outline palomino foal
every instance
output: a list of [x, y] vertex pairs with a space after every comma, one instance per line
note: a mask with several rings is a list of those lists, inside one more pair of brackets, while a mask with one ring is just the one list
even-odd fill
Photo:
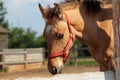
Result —
[[63, 66], [69, 57], [69, 51], [72, 46], [75, 39], [75, 37], [79, 39], [88, 46], [89, 51], [94, 58], [99, 64], [100, 66], [100, 70], [103, 71], [110, 70], [114, 70], [114, 58], [113, 60], [114, 54], [113, 52], [114, 46], [113, 30], [112, 23], [112, 10], [111, 5], [106, 6], [102, 5], [101, 4], [99, 1], [95, 0], [84, 0], [80, 3], [75, 1], [69, 3], [55, 4], [54, 3], [55, 7], [53, 8], [47, 8], [49, 9], [43, 8], [40, 4], [39, 7], [41, 12], [46, 23], [44, 31], [44, 33], [43, 33], [48, 45], [49, 52], [48, 57], [49, 58], [48, 63], [48, 67], [49, 71], [53, 74], [56, 74], [61, 73]]

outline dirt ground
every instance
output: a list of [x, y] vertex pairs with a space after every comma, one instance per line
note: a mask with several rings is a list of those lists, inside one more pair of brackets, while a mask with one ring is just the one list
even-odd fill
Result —
[[[50, 74], [47, 69], [47, 66], [46, 65], [44, 66], [40, 69], [28, 71], [21, 72], [15, 73], [7, 73], [1, 72], [0, 75], [0, 80], [14, 80], [15, 78], [24, 77], [29, 77], [27, 78], [32, 77], [50, 77], [54, 76]], [[63, 70], [62, 74], [73, 73], [78, 73], [87, 72], [91, 72], [92, 70], [92, 72], [96, 71], [100, 71], [99, 70], [98, 66], [80, 66], [74, 67], [76, 66], [72, 66], [68, 65], [70, 66], [65, 66]]]

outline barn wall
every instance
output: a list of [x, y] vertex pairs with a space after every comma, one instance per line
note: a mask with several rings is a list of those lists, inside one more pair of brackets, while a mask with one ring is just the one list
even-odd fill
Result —
[[8, 48], [8, 34], [4, 33], [0, 33], [0, 49], [7, 48]]

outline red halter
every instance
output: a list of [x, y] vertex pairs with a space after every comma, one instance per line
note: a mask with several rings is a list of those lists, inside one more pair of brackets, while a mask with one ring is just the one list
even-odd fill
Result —
[[67, 52], [66, 54], [67, 50], [69, 51], [70, 47], [71, 42], [74, 42], [74, 37], [72, 31], [71, 24], [70, 26], [70, 21], [66, 13], [64, 13], [65, 17], [66, 18], [69, 31], [70, 35], [69, 34], [69, 39], [63, 51], [51, 54], [48, 56], [49, 59], [54, 58], [60, 56], [62, 56], [62, 54], [66, 61], [67, 61], [69, 57], [70, 53], [68, 52], [68, 55]]

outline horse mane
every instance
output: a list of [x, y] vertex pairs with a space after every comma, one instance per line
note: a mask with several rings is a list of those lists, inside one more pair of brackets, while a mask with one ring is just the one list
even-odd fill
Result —
[[63, 3], [60, 3], [61, 6], [63, 10], [67, 10], [76, 8], [78, 5], [83, 5], [85, 10], [88, 15], [95, 15], [100, 12], [102, 8], [101, 3], [102, 5], [102, 0], [67, 0]]
[[102, 9], [101, 4], [103, 3], [99, 0], [83, 0], [82, 3], [85, 9], [86, 13], [86, 14], [91, 15], [95, 15], [99, 13]]
[[[79, 4], [78, 2], [73, 1], [67, 2], [68, 1], [61, 3], [59, 3], [60, 8], [62, 8], [62, 10], [68, 10], [76, 8]], [[55, 13], [55, 7], [51, 8], [49, 5], [48, 8], [49, 11], [46, 17], [47, 19], [51, 19], [56, 16], [57, 16]]]
[[[68, 10], [73, 9], [79, 6], [79, 5], [83, 5], [84, 8], [86, 12], [86, 14], [91, 15], [95, 15], [99, 13], [102, 9], [101, 4], [103, 3], [99, 0], [68, 0], [62, 3], [59, 3], [59, 6], [64, 10]], [[48, 8], [49, 10], [47, 17], [48, 18], [50, 19], [54, 17], [55, 15], [54, 10], [55, 12], [55, 8], [49, 8], [51, 7]]]
[[75, 1], [66, 1], [64, 2], [59, 4], [63, 10], [67, 10], [76, 8], [79, 4], [79, 2]]

